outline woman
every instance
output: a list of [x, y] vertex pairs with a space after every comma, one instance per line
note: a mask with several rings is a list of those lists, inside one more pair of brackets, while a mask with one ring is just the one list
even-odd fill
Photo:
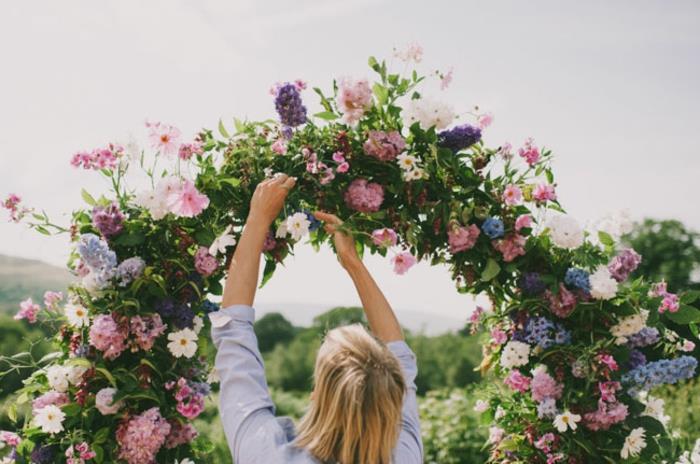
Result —
[[216, 367], [221, 379], [220, 408], [223, 425], [235, 464], [319, 463], [358, 464], [406, 464], [421, 463], [423, 454], [414, 380], [417, 373], [415, 356], [404, 341], [401, 329], [391, 307], [356, 253], [353, 238], [335, 229], [342, 222], [331, 214], [317, 212], [315, 217], [325, 222], [325, 229], [333, 235], [339, 260], [352, 279], [359, 293], [373, 336], [359, 325], [337, 328], [327, 334], [317, 356], [313, 390], [308, 411], [301, 421], [297, 434], [288, 418], [276, 418], [266, 382], [263, 364], [253, 329], [254, 313], [252, 306], [257, 285], [261, 251], [270, 226], [279, 213], [286, 197], [296, 180], [282, 174], [258, 184], [251, 201], [250, 213], [232, 260], [224, 291], [221, 310], [211, 314], [213, 339], [217, 348]]

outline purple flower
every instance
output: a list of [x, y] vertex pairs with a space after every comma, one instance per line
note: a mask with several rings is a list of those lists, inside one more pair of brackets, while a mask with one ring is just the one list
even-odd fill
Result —
[[277, 88], [275, 96], [275, 106], [283, 125], [290, 127], [295, 127], [305, 123], [307, 119], [306, 107], [303, 105], [299, 91], [296, 85], [289, 83], [285, 83]]
[[628, 361], [628, 365], [630, 369], [634, 369], [643, 365], [647, 363], [646, 357], [643, 352], [638, 350], [634, 349], [630, 351], [630, 356]]
[[141, 276], [145, 267], [145, 264], [142, 258], [138, 257], [132, 257], [125, 260], [117, 266], [116, 275], [120, 286], [125, 287], [136, 279]]
[[535, 296], [540, 294], [545, 291], [546, 285], [542, 280], [539, 273], [535, 272], [528, 272], [524, 273], [520, 280], [519, 285], [522, 290], [526, 295], [531, 296]]
[[640, 263], [641, 263], [642, 257], [632, 249], [631, 248], [623, 250], [620, 254], [613, 258], [608, 266], [608, 268], [613, 278], [619, 282], [625, 281], [634, 270], [636, 270]]
[[92, 213], [92, 222], [94, 227], [106, 238], [110, 238], [122, 231], [123, 227], [124, 216], [116, 203], [113, 203], [107, 207], [101, 206], [94, 206]]
[[34, 464], [50, 464], [54, 462], [53, 460], [55, 455], [55, 447], [50, 445], [51, 446], [42, 446], [36, 445], [31, 454], [31, 462]]
[[445, 131], [440, 132], [438, 135], [438, 142], [440, 146], [450, 149], [455, 153], [476, 143], [481, 140], [481, 131], [480, 129], [469, 124], [464, 124]]
[[643, 327], [639, 332], [628, 337], [627, 345], [631, 348], [639, 348], [649, 346], [654, 344], [658, 342], [660, 338], [660, 334], [657, 328], [651, 327]]

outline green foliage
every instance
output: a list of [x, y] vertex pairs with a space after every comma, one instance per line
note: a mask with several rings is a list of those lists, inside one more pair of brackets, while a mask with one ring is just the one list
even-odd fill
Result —
[[287, 345], [279, 344], [270, 352], [265, 361], [265, 367], [269, 386], [284, 390], [299, 391], [310, 391], [312, 387], [312, 379], [316, 355], [321, 343], [321, 337], [317, 330], [311, 329], [302, 332]]
[[[38, 328], [32, 327], [24, 321], [17, 321], [8, 315], [0, 314], [0, 355], [9, 357], [18, 353], [31, 351], [34, 358], [39, 359], [49, 352], [50, 348], [50, 344], [45, 339], [45, 334]], [[22, 380], [31, 374], [31, 370], [27, 369], [19, 371], [15, 370], [2, 377], [2, 382], [0, 385], [0, 399], [11, 393], [22, 387]], [[0, 363], [0, 373], [10, 369], [10, 366], [4, 363]]]
[[261, 353], [266, 353], [272, 350], [278, 343], [285, 344], [291, 341], [297, 333], [297, 329], [281, 313], [273, 312], [264, 315], [256, 321], [254, 327]]
[[313, 326], [323, 331], [327, 331], [337, 327], [358, 323], [366, 325], [367, 323], [363, 309], [358, 307], [337, 307], [315, 317], [313, 321]]
[[696, 378], [689, 381], [676, 385], [670, 385], [659, 388], [652, 394], [665, 400], [665, 413], [671, 417], [670, 424], [671, 429], [678, 432], [682, 438], [691, 441], [700, 438], [700, 380]]

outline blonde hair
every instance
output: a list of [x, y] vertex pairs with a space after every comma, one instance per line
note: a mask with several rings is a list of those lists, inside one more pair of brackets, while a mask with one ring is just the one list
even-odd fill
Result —
[[340, 464], [390, 464], [393, 450], [398, 438], [405, 384], [398, 361], [385, 345], [373, 337], [359, 324], [334, 329], [328, 332], [317, 356], [314, 375], [314, 391], [309, 409], [301, 420], [298, 428], [299, 432], [295, 444], [306, 449], [315, 457], [324, 462], [336, 462]]

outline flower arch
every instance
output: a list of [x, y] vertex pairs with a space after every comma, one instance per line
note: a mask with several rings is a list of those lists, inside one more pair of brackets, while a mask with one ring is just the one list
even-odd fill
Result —
[[[667, 321], [688, 325], [696, 335], [700, 311], [691, 305], [700, 297], [697, 292], [671, 293], [664, 284], [629, 278], [642, 258], [632, 250], [620, 248], [611, 231], [585, 231], [558, 203], [549, 150], [539, 148], [531, 138], [515, 150], [509, 143], [490, 149], [481, 139], [493, 116], [487, 113], [467, 113], [473, 122], [456, 124], [453, 108], [423, 95], [422, 88], [432, 78], [443, 88], [451, 83], [451, 72], [426, 76], [393, 74], [385, 62], [368, 60], [378, 80], [335, 80], [330, 94], [299, 81], [277, 84], [272, 90], [278, 121], [236, 121], [232, 128], [220, 122], [217, 133], [205, 129], [186, 142], [177, 128], [159, 122], [145, 124], [156, 156], [115, 144], [73, 155], [72, 165], [104, 175], [113, 184], [110, 192], [96, 198], [83, 190], [88, 208], [74, 212], [69, 227], [58, 226], [11, 194], [3, 204], [15, 222], [23, 221], [41, 233], [69, 233], [75, 246], [68, 265], [78, 278], [65, 295], [47, 291], [43, 307], [27, 299], [16, 317], [58, 323], [57, 351], [40, 362], [18, 397], [18, 404], [31, 403], [31, 413], [19, 433], [3, 432], [9, 458], [21, 462], [184, 462], [206, 459], [207, 447], [192, 425], [215, 378], [205, 358], [207, 314], [218, 307], [208, 296], [221, 294], [226, 265], [248, 213], [248, 203], [257, 182], [279, 171], [299, 178], [285, 209], [266, 239], [264, 284], [302, 238], [316, 247], [330, 238], [308, 212], [319, 207], [346, 218], [346, 227], [354, 233], [360, 250], [388, 256], [398, 275], [408, 271], [417, 260], [448, 264], [458, 292], [487, 293], [494, 307], [476, 312], [471, 320], [490, 332], [481, 370], [493, 370], [501, 380], [477, 406], [491, 427], [490, 442], [492, 462], [648, 462], [675, 458], [678, 452], [645, 392], [659, 383], [673, 383], [694, 376], [697, 360], [685, 354], [694, 347], [667, 328]], [[152, 187], [135, 192], [127, 185], [134, 170], [146, 173]], [[316, 93], [323, 110], [309, 117], [302, 93]], [[406, 62], [420, 62], [421, 50], [415, 46], [395, 55]]]

